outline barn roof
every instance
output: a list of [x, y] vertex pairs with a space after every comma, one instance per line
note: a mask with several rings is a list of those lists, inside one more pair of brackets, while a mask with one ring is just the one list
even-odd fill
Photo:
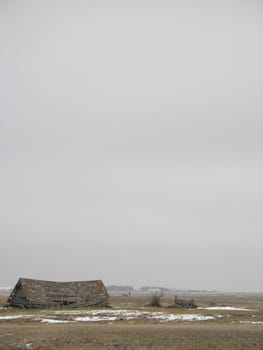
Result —
[[24, 278], [20, 278], [10, 295], [7, 302], [8, 306], [14, 306], [27, 308], [48, 307], [56, 307], [63, 306], [80, 307], [100, 305], [108, 305], [108, 294], [102, 280], [65, 282], [60, 282], [40, 280]]

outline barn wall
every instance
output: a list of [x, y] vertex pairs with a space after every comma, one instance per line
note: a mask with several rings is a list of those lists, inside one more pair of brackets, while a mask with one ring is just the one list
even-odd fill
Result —
[[29, 304], [24, 294], [24, 292], [21, 286], [19, 286], [15, 291], [15, 292], [8, 301], [9, 306], [25, 308], [29, 306]]
[[21, 279], [21, 287], [15, 289], [14, 294], [10, 296], [11, 300], [9, 304], [11, 306], [31, 308], [66, 307], [75, 307], [100, 306], [108, 306], [109, 303], [108, 298], [108, 294], [106, 289], [101, 281], [73, 282], [55, 282], [35, 280], [25, 279]]

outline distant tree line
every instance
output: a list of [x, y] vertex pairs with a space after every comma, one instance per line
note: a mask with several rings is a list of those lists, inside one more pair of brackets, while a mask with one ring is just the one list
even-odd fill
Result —
[[119, 285], [109, 285], [111, 286], [107, 286], [107, 290], [110, 292], [124, 292], [128, 293], [129, 292], [133, 292], [134, 290], [133, 286]]

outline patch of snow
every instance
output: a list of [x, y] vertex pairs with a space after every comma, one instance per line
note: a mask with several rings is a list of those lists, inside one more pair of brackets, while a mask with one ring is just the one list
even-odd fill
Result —
[[78, 317], [74, 318], [74, 321], [84, 322], [88, 322], [115, 321], [121, 318], [125, 320], [137, 319], [143, 317], [150, 319], [154, 319], [158, 320], [162, 322], [177, 321], [205, 321], [214, 319], [226, 316], [222, 315], [212, 315], [214, 316], [209, 315], [191, 314], [168, 314], [164, 312], [155, 312], [131, 310], [111, 310], [109, 313], [108, 310], [96, 310], [90, 311], [88, 316]]
[[211, 320], [216, 318], [216, 316], [208, 316], [196, 314], [166, 314], [164, 313], [160, 315], [153, 314], [148, 316], [147, 318], [160, 320], [164, 322], [175, 321], [202, 321]]
[[23, 315], [15, 315], [13, 316], [0, 316], [0, 320], [11, 320], [18, 319], [23, 317]]
[[100, 310], [91, 310], [65, 311], [55, 311], [55, 314], [70, 315], [76, 315], [80, 314], [82, 315], [84, 314], [93, 316], [102, 315], [112, 315], [116, 316], [121, 315], [139, 315], [143, 312], [135, 310], [107, 310], [104, 309]]
[[18, 315], [14, 315], [4, 316], [0, 316], [0, 320], [8, 320], [23, 319], [30, 319], [34, 316], [33, 315], [27, 314], [20, 314]]
[[69, 323], [73, 321], [64, 320], [48, 319], [42, 319], [41, 322], [42, 323], [56, 324], [63, 323]]
[[95, 316], [93, 317], [87, 316], [83, 317], [80, 317], [74, 318], [75, 321], [80, 322], [101, 322], [106, 321], [104, 322], [113, 321], [117, 320], [117, 317], [113, 316], [114, 317], [101, 317]]
[[[226, 317], [226, 315], [212, 315], [190, 314], [177, 314], [162, 312], [131, 310], [120, 310], [122, 309], [108, 310], [103, 309], [101, 310], [85, 310], [53, 311], [43, 313], [36, 315], [30, 315], [24, 314], [20, 315], [4, 316], [0, 317], [0, 320], [12, 320], [20, 318], [30, 319], [33, 321], [37, 321], [43, 323], [55, 324], [58, 323], [81, 322], [111, 322], [121, 320], [147, 319], [152, 320], [158, 320], [159, 322], [192, 321], [202, 321], [213, 320], [222, 317]], [[71, 318], [69, 319], [64, 319], [63, 315]]]
[[215, 307], [198, 307], [198, 309], [205, 310], [210, 310], [227, 311], [252, 311], [252, 310], [245, 308], [238, 308], [230, 306], [217, 306]]
[[[66, 311], [62, 310], [60, 311], [54, 311], [50, 312], [53, 314], [60, 315], [74, 315], [83, 314], [87, 312], [86, 310], [72, 310]], [[45, 313], [47, 312], [45, 311], [44, 311]]]
[[240, 323], [245, 324], [263, 324], [263, 321], [240, 321]]

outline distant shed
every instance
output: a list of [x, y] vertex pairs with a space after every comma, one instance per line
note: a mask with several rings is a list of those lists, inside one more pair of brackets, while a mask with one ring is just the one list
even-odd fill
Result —
[[34, 279], [20, 278], [11, 293], [7, 301], [7, 306], [22, 308], [39, 308], [62, 307], [78, 307], [101, 306], [109, 306], [109, 298], [108, 293], [102, 281], [101, 280], [69, 282], [58, 282], [39, 280]]

